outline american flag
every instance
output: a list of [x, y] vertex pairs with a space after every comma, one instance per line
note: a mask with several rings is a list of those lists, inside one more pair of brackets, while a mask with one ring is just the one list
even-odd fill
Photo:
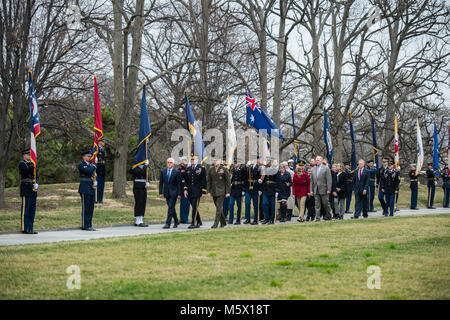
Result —
[[32, 74], [31, 70], [28, 71], [29, 77], [30, 99], [30, 122], [31, 136], [30, 143], [31, 141], [30, 150], [31, 161], [34, 165], [36, 170], [37, 159], [36, 142], [36, 138], [40, 133], [40, 121], [39, 117], [37, 101], [32, 79]]

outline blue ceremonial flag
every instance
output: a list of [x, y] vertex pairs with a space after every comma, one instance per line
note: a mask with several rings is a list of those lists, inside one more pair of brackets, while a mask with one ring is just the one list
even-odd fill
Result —
[[438, 135], [437, 131], [436, 122], [434, 122], [434, 136], [433, 155], [433, 169], [435, 176], [439, 176], [439, 146]]
[[[247, 100], [246, 109], [246, 124], [258, 130], [266, 130], [268, 134], [273, 134], [275, 135], [284, 141], [285, 139], [277, 126], [271, 119], [264, 111], [257, 102], [255, 98], [254, 99], [248, 90], [246, 92], [246, 102]], [[276, 130], [276, 132], [272, 132], [272, 130]]]
[[376, 165], [377, 168], [379, 168], [379, 161], [378, 154], [379, 150], [377, 144], [376, 132], [375, 123], [375, 119], [373, 113], [371, 113], [372, 134], [373, 140], [373, 151], [374, 161]]
[[328, 122], [326, 110], [324, 107], [324, 139], [326, 146], [327, 154], [327, 158], [329, 162], [330, 165], [332, 165], [333, 151], [333, 147], [331, 139], [331, 135]]
[[355, 138], [354, 133], [354, 128], [353, 126], [351, 112], [349, 112], [349, 117], [350, 131], [352, 143], [351, 162], [351, 169], [354, 173], [354, 171], [357, 167], [356, 150]]
[[202, 164], [207, 158], [203, 141], [202, 140], [201, 131], [195, 118], [191, 107], [188, 98], [187, 94], [185, 91], [186, 112], [186, 116], [187, 130], [190, 132], [191, 140], [194, 146], [191, 152], [194, 155], [198, 156]]
[[142, 90], [143, 92], [142, 97], [140, 117], [140, 124], [138, 145], [136, 153], [134, 159], [134, 163], [133, 167], [139, 166], [144, 163], [148, 160], [149, 151], [148, 146], [148, 139], [151, 135], [151, 131], [150, 122], [146, 106], [146, 86], [144, 85]]

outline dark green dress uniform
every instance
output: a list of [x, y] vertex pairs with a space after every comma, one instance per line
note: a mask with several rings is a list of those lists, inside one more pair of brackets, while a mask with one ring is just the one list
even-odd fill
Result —
[[214, 223], [212, 228], [217, 228], [220, 221], [220, 227], [224, 227], [226, 224], [225, 218], [223, 214], [223, 204], [225, 196], [230, 193], [230, 175], [227, 169], [222, 165], [218, 167], [213, 166], [209, 169], [207, 177], [207, 188], [209, 192], [213, 198], [214, 203], [216, 207], [216, 215]]
[[414, 174], [416, 170], [410, 170], [409, 175], [408, 173], [410, 180], [411, 197], [410, 204], [410, 209], [416, 210], [417, 209], [418, 191], [418, 175]]
[[444, 168], [443, 172], [442, 173], [443, 184], [444, 194], [443, 206], [444, 208], [448, 208], [449, 207], [450, 191], [450, 171], [448, 168]]
[[[145, 216], [146, 205], [147, 193], [146, 183], [147, 171], [147, 165], [139, 165], [130, 169], [130, 173], [132, 174], [133, 178], [133, 192], [135, 200], [134, 213], [134, 217], [141, 217]], [[135, 224], [135, 226], [139, 226], [146, 227], [147, 225], [142, 222], [139, 225]]]
[[202, 223], [200, 215], [198, 208], [201, 196], [207, 192], [207, 184], [206, 171], [204, 167], [198, 164], [194, 166], [189, 166], [186, 170], [186, 178], [184, 189], [188, 191], [188, 196], [191, 207], [191, 212], [192, 218], [191, 225], [187, 228], [198, 228]]
[[24, 160], [20, 162], [18, 167], [20, 176], [20, 195], [22, 199], [21, 212], [21, 232], [29, 234], [38, 233], [33, 231], [34, 219], [35, 218], [36, 206], [37, 191], [33, 189], [34, 179], [34, 164], [29, 161]]
[[97, 167], [96, 171], [97, 177], [97, 186], [96, 190], [97, 194], [96, 202], [102, 204], [103, 202], [103, 197], [105, 181], [106, 171], [105, 163], [106, 161], [106, 151], [104, 146], [103, 148], [99, 146], [99, 148], [97, 156]]
[[435, 188], [437, 177], [436, 177], [434, 172], [433, 169], [428, 168], [426, 171], [427, 181], [428, 195], [427, 200], [428, 198], [427, 204], [427, 208], [430, 209], [434, 209], [436, 208], [432, 205], [434, 204]]
[[237, 167], [237, 168], [233, 166], [231, 169], [231, 186], [229, 206], [229, 223], [232, 224], [234, 217], [234, 203], [236, 202], [237, 207], [237, 211], [236, 224], [240, 224], [241, 216], [242, 198], [245, 194], [245, 185], [247, 177], [247, 171], [245, 167], [241, 166]]
[[[95, 197], [95, 190], [93, 186], [94, 172], [97, 167], [96, 164], [92, 164], [83, 160], [78, 166], [78, 168], [80, 175], [80, 183], [78, 191], [81, 197], [82, 206], [81, 219], [81, 229], [86, 230], [93, 231], [92, 225], [92, 221], [94, 209]], [[86, 153], [82, 154], [85, 155]]]
[[245, 168], [246, 173], [245, 186], [245, 219], [244, 224], [250, 223], [251, 218], [250, 209], [253, 201], [254, 216], [254, 220], [251, 224], [255, 225], [258, 224], [259, 209], [258, 202], [259, 196], [258, 191], [260, 191], [260, 185], [257, 180], [260, 179], [261, 174], [259, 166], [257, 164], [253, 164]]

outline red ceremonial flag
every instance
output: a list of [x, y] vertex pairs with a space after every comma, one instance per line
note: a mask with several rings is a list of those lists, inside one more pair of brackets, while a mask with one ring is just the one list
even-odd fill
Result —
[[98, 140], [100, 140], [103, 136], [102, 120], [100, 104], [98, 91], [97, 84], [97, 78], [98, 77], [94, 76], [94, 118], [95, 116], [94, 129], [95, 133], [94, 140], [93, 154], [91, 159], [91, 163], [94, 163], [98, 153]]

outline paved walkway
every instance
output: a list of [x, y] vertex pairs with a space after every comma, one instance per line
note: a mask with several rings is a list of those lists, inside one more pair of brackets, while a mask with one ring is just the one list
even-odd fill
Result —
[[[94, 232], [84, 231], [80, 229], [71, 229], [47, 231], [41, 231], [36, 235], [29, 235], [18, 232], [4, 233], [0, 234], [0, 246], [6, 246], [30, 244], [48, 243], [66, 241], [90, 240], [95, 239], [116, 237], [133, 236], [145, 234], [155, 234], [171, 232], [183, 232], [195, 230], [207, 230], [211, 228], [213, 221], [203, 221], [203, 225], [198, 229], [188, 229], [189, 224], [181, 224], [175, 229], [162, 229], [164, 223], [154, 224], [150, 224], [149, 227], [136, 227], [133, 225], [124, 225], [100, 228]], [[434, 209], [408, 210], [404, 209], [395, 213], [396, 216], [403, 216], [450, 213], [450, 208], [439, 208]], [[259, 227], [247, 224], [239, 225], [227, 225], [225, 228]], [[369, 218], [386, 218], [382, 216], [381, 211], [374, 213], [369, 213]], [[353, 214], [345, 214], [344, 220], [350, 219]], [[286, 224], [295, 224], [297, 218], [293, 218], [291, 222], [286, 222]], [[332, 222], [319, 222], [322, 223], [334, 223]]]

